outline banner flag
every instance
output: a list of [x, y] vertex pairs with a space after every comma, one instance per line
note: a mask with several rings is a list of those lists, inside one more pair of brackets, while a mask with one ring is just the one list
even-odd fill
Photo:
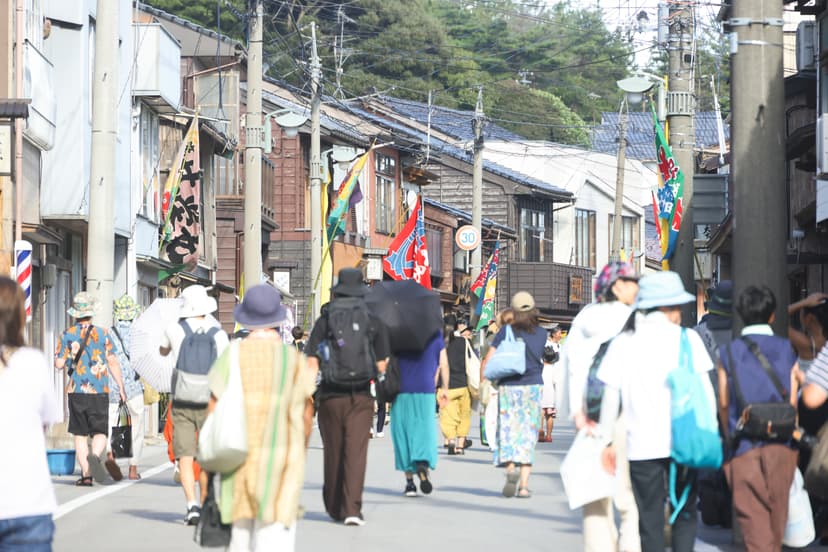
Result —
[[682, 219], [683, 205], [684, 175], [679, 166], [678, 167], [659, 123], [654, 109], [652, 109], [656, 137], [655, 141], [659, 173], [662, 181], [658, 191], [658, 217], [668, 222], [667, 247], [662, 260], [669, 260], [675, 251]]
[[418, 197], [411, 215], [403, 228], [389, 246], [387, 255], [383, 260], [384, 271], [395, 280], [413, 279], [428, 289], [432, 289], [425, 232], [423, 210], [420, 196]]

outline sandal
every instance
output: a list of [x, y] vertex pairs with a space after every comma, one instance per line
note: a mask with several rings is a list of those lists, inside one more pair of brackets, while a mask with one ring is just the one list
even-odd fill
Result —
[[97, 483], [101, 484], [106, 481], [107, 473], [100, 458], [96, 455], [91, 453], [87, 457], [87, 461], [89, 465], [89, 469], [92, 477]]
[[516, 470], [512, 472], [506, 472], [506, 482], [502, 490], [502, 495], [505, 497], [513, 497], [516, 495], [519, 478], [519, 474]]
[[447, 452], [448, 455], [456, 455], [457, 453], [456, 443], [449, 443], [447, 446], [448, 451]]
[[108, 458], [104, 464], [105, 468], [114, 481], [121, 481], [123, 478], [123, 474], [119, 466], [116, 461], [112, 458]]
[[532, 496], [532, 492], [527, 488], [525, 487], [521, 487], [515, 496], [518, 498], [529, 498]]
[[75, 482], [75, 486], [88, 487], [92, 487], [93, 485], [93, 478], [90, 476], [83, 476]]

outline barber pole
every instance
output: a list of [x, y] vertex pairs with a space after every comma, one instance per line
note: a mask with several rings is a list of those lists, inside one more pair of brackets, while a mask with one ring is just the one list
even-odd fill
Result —
[[23, 290], [25, 297], [25, 306], [27, 321], [30, 321], [32, 317], [31, 294], [31, 282], [32, 266], [31, 262], [32, 254], [32, 246], [30, 242], [19, 240], [15, 242], [15, 272], [17, 281]]

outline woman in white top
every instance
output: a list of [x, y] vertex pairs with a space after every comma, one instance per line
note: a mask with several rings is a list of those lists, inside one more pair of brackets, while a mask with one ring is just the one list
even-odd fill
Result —
[[0, 550], [11, 552], [51, 552], [54, 529], [52, 514], [57, 507], [47, 463], [44, 429], [58, 420], [58, 409], [51, 395], [51, 385], [48, 378], [52, 372], [48, 361], [41, 351], [24, 346], [25, 309], [23, 291], [16, 282], [6, 277], [0, 277], [0, 441], [13, 444], [14, 453], [0, 454]]

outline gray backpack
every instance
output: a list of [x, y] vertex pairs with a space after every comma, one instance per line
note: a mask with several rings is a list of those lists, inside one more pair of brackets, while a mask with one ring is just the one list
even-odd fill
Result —
[[220, 329], [215, 327], [206, 330], [200, 329], [194, 332], [186, 321], [181, 320], [180, 324], [184, 331], [185, 337], [181, 344], [175, 368], [173, 372], [172, 389], [174, 406], [193, 407], [197, 408], [206, 406], [209, 402], [210, 394], [208, 379], [208, 373], [217, 357], [217, 350], [214, 337]]

